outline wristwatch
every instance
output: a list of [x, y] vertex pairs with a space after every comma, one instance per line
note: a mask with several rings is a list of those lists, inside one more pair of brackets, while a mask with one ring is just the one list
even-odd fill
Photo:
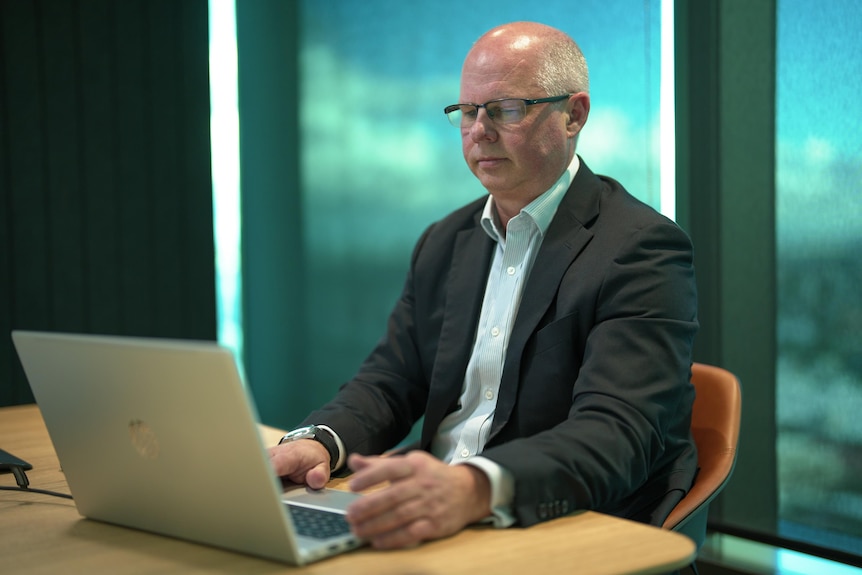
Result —
[[295, 441], [302, 439], [310, 439], [315, 440], [322, 444], [327, 450], [330, 456], [330, 471], [334, 470], [339, 458], [339, 451], [335, 439], [330, 433], [321, 427], [314, 425], [298, 428], [284, 435], [279, 442], [279, 444]]

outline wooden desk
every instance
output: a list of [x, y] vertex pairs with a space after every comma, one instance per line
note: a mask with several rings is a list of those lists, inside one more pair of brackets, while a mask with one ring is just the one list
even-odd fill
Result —
[[[69, 500], [44, 495], [0, 490], [0, 562], [3, 572], [36, 574], [45, 573], [288, 573], [305, 574], [396, 575], [544, 573], [577, 573], [581, 575], [665, 573], [688, 564], [696, 554], [693, 542], [679, 534], [588, 511], [524, 529], [469, 528], [455, 536], [402, 551], [377, 551], [367, 548], [299, 568], [89, 520], [82, 518]], [[37, 406], [0, 407], [0, 446], [35, 466], [28, 474], [30, 487], [68, 493], [68, 488]], [[279, 431], [263, 427], [262, 434], [270, 440], [280, 437]], [[0, 485], [16, 485], [11, 473], [0, 475]]]

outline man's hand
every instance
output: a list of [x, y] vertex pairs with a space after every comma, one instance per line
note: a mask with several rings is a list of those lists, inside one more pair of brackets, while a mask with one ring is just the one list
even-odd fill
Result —
[[371, 492], [350, 505], [347, 512], [347, 519], [356, 535], [369, 540], [374, 547], [383, 549], [413, 546], [423, 541], [452, 535], [465, 527], [490, 515], [490, 484], [483, 471], [469, 465], [449, 465], [422, 451], [414, 451], [405, 455], [385, 457], [367, 457], [352, 453], [347, 462], [354, 473], [348, 482], [352, 491], [362, 491], [382, 483], [389, 483], [384, 488]]
[[327, 450], [320, 442], [310, 439], [302, 439], [297, 441], [287, 442], [268, 449], [271, 463], [276, 473], [281, 477], [285, 477], [294, 483], [305, 484], [314, 489], [322, 489], [330, 479], [330, 458]]

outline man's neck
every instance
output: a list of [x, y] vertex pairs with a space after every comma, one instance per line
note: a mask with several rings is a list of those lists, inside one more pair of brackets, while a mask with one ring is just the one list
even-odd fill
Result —
[[534, 198], [530, 198], [526, 200], [509, 201], [501, 200], [495, 196], [494, 199], [494, 206], [500, 228], [500, 232], [505, 236], [507, 224], [511, 219], [519, 214]]

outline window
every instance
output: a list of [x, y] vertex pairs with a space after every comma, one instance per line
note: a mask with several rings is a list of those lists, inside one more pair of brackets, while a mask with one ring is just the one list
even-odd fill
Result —
[[779, 535], [857, 554], [862, 547], [862, 420], [862, 299], [859, 294], [862, 277], [862, 148], [857, 121], [862, 115], [862, 31], [862, 4], [849, 0], [813, 4], [800, 0], [781, 0], [778, 4], [777, 22], [776, 171], [777, 321], [778, 352], [776, 373]]
[[239, 127], [237, 96], [237, 54], [234, 0], [210, 0], [209, 9], [211, 121], [210, 128], [211, 132], [214, 228], [216, 255], [216, 279], [218, 330], [218, 341], [232, 350], [242, 366], [243, 344], [241, 302], [242, 297], [240, 220]]
[[307, 285], [309, 316], [323, 319], [309, 326], [308, 357], [309, 387], [332, 390], [351, 375], [385, 329], [385, 320], [400, 291], [414, 243], [425, 228], [436, 219], [486, 193], [467, 168], [461, 155], [460, 135], [447, 121], [442, 108], [458, 101], [461, 62], [474, 41], [495, 24], [527, 19], [561, 27], [580, 44], [591, 70], [592, 110], [577, 150], [593, 171], [614, 177], [641, 199], [658, 208], [662, 199], [659, 160], [661, 3], [657, 0], [636, 3], [636, 10], [629, 0], [596, 0], [581, 2], [575, 11], [564, 1], [528, 5], [512, 0], [496, 2], [493, 10], [467, 8], [454, 0], [421, 3], [376, 1], [360, 2], [321, 2], [305, 0], [301, 10], [301, 137]]

